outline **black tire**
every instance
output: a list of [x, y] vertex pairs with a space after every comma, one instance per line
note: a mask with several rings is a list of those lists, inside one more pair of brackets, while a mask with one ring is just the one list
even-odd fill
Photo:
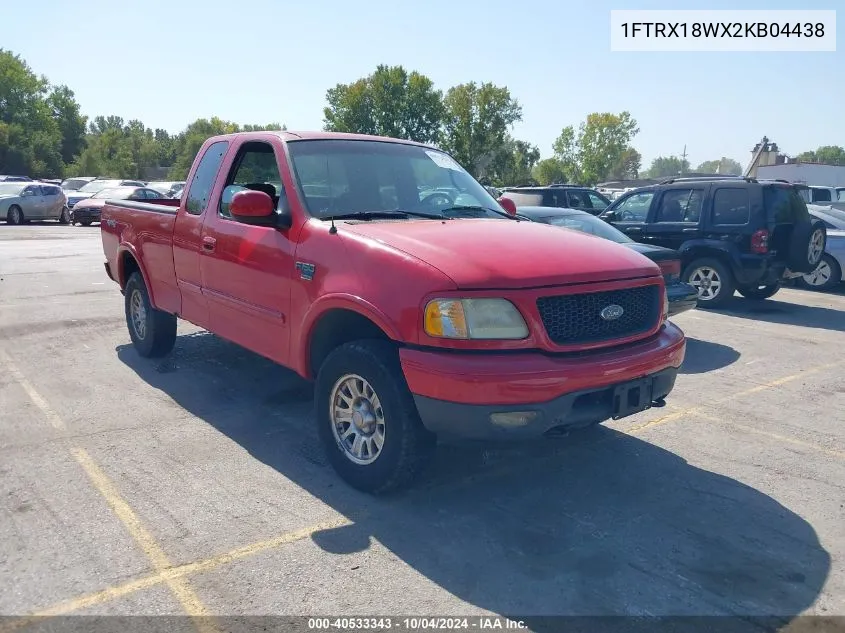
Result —
[[58, 220], [60, 224], [67, 225], [71, 223], [70, 210], [65, 206], [62, 210], [59, 220]]
[[[790, 240], [788, 252], [788, 266], [791, 271], [801, 273], [810, 273], [814, 271], [820, 262], [826, 246], [826, 227], [819, 218], [798, 223], [794, 226]], [[815, 243], [815, 248], [810, 247]]]
[[7, 224], [12, 225], [19, 225], [23, 223], [25, 219], [21, 208], [17, 205], [11, 205], [7, 213]]
[[82, 220], [78, 223], [82, 226], [91, 226], [92, 222], [91, 220]]
[[[333, 350], [320, 367], [316, 381], [315, 396], [315, 410], [318, 434], [330, 463], [343, 480], [355, 489], [374, 494], [379, 494], [397, 490], [410, 484], [429, 462], [436, 443], [436, 436], [426, 430], [420, 419], [412, 396], [404, 379], [395, 345], [388, 341], [366, 340], [347, 343]], [[345, 376], [354, 375], [367, 381], [378, 397], [383, 421], [383, 443], [379, 452], [368, 465], [353, 462], [333, 430], [332, 399], [336, 386]]]
[[[697, 288], [699, 292], [697, 307], [709, 309], [722, 307], [732, 300], [736, 287], [736, 283], [732, 273], [728, 267], [719, 260], [712, 258], [701, 258], [693, 261], [686, 267], [683, 273], [683, 280]], [[692, 279], [700, 269], [708, 269], [715, 272], [720, 282], [719, 290], [711, 297], [707, 297], [706, 289], [701, 287], [701, 282], [693, 283]]]
[[836, 259], [825, 252], [819, 265], [826, 264], [830, 270], [830, 274], [829, 278], [821, 283], [810, 283], [806, 277], [811, 277], [812, 273], [805, 274], [804, 276], [796, 279], [797, 285], [805, 289], [819, 291], [827, 291], [837, 286], [842, 280], [842, 270]]
[[[131, 339], [135, 348], [142, 357], [152, 358], [165, 356], [171, 351], [175, 343], [177, 330], [177, 317], [172, 314], [158, 310], [152, 307], [143, 278], [139, 272], [135, 272], [130, 277], [125, 288], [125, 316]], [[136, 299], [136, 295], [143, 309], [142, 328], [134, 324], [132, 304]]]
[[739, 287], [738, 292], [744, 297], [755, 300], [764, 300], [769, 298], [776, 294], [782, 287], [780, 282], [776, 282], [776, 283], [764, 286]]

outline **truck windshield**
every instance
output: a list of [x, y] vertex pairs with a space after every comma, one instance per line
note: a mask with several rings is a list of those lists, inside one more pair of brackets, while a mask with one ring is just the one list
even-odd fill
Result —
[[295, 173], [309, 212], [313, 216], [319, 218], [363, 212], [411, 211], [441, 217], [478, 217], [508, 219], [488, 191], [447, 154], [430, 148], [400, 143], [363, 140], [303, 140], [288, 142]]

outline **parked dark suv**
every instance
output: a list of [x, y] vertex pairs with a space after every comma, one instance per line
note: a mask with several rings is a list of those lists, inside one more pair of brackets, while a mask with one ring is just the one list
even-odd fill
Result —
[[793, 185], [780, 181], [760, 181], [748, 178], [691, 178], [670, 180], [629, 192], [616, 200], [600, 216], [637, 241], [677, 249], [682, 255], [682, 280], [698, 288], [700, 308], [720, 307], [730, 300], [735, 291], [750, 299], [766, 299], [778, 292], [783, 279], [814, 271], [819, 262], [826, 246], [826, 230], [824, 224], [810, 215], [805, 203]]
[[585, 211], [597, 216], [611, 204], [610, 200], [595, 190], [588, 187], [573, 185], [551, 185], [543, 187], [512, 187], [502, 189], [502, 196], [511, 199], [517, 207], [545, 207], [568, 208]]

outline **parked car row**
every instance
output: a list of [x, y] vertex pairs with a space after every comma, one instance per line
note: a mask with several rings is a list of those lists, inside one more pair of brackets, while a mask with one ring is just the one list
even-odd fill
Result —
[[[672, 179], [626, 192], [600, 210], [586, 209], [635, 242], [669, 249], [676, 252], [681, 264], [680, 281], [697, 289], [699, 307], [714, 308], [724, 306], [738, 292], [746, 298], [761, 300], [773, 296], [784, 284], [795, 280], [801, 286], [827, 290], [843, 281], [843, 223], [845, 212], [830, 206], [806, 205], [806, 186], [782, 182], [733, 177], [698, 177]], [[529, 205], [521, 206], [520, 202], [542, 200], [545, 206], [574, 207], [571, 192], [577, 192], [575, 199], [593, 205], [600, 194], [576, 187], [554, 187], [505, 189], [502, 200], [517, 213], [531, 215]]]

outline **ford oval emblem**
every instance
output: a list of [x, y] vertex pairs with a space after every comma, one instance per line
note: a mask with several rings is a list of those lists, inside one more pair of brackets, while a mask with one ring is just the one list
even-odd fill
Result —
[[624, 310], [621, 306], [616, 304], [612, 304], [602, 309], [600, 313], [601, 318], [607, 321], [611, 321], [615, 320], [619, 318], [624, 314]]

